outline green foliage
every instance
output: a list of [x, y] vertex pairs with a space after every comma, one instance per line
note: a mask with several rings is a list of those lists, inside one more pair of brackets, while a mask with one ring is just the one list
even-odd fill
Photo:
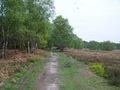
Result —
[[53, 32], [51, 37], [51, 41], [53, 44], [55, 46], [62, 50], [69, 45], [70, 41], [70, 39], [72, 32], [72, 28], [69, 24], [67, 19], [65, 19], [61, 16], [60, 16], [56, 17], [56, 19], [52, 22], [54, 23]]
[[116, 43], [116, 45], [115, 43], [116, 49], [120, 49], [120, 43]]
[[102, 42], [101, 45], [101, 49], [104, 50], [110, 51], [115, 49], [116, 47], [114, 43], [113, 45], [113, 43], [109, 41], [104, 41], [106, 42]]
[[91, 65], [90, 63], [90, 68], [93, 72], [99, 76], [103, 77], [104, 75], [105, 77], [105, 70], [102, 64], [100, 64], [92, 63]]
[[69, 47], [72, 48], [80, 49], [83, 48], [83, 43], [82, 39], [81, 39], [75, 35], [74, 34], [72, 35], [71, 36]]
[[61, 16], [56, 17], [52, 24], [50, 20], [51, 19], [52, 19], [54, 15], [54, 8], [53, 1], [51, 0], [37, 0], [39, 1], [33, 0], [2, 0], [0, 4], [1, 8], [0, 9], [0, 14], [1, 12], [0, 21], [1, 19], [2, 23], [0, 23], [0, 29], [4, 31], [5, 32], [0, 32], [0, 48], [3, 48], [4, 46], [4, 49], [10, 48], [21, 49], [27, 49], [27, 50], [29, 53], [36, 49], [37, 48], [56, 47], [62, 50], [66, 47], [73, 48], [77, 48], [79, 49], [83, 47], [83, 43], [81, 39], [74, 34], [73, 33], [73, 29], [69, 23], [67, 19], [65, 19]]
[[99, 42], [95, 41], [90, 41], [88, 45], [88, 48], [92, 50], [99, 50], [100, 49], [100, 45]]
[[88, 42], [84, 41], [84, 48], [87, 48], [93, 50], [103, 50], [110, 51], [116, 49], [117, 46], [119, 49], [119, 45], [111, 42], [110, 41], [106, 41], [102, 42], [92, 41]]
[[51, 46], [54, 46], [62, 50], [66, 47], [73, 48], [78, 48], [78, 49], [83, 47], [83, 43], [81, 39], [79, 38], [74, 34], [73, 33], [72, 29], [73, 31], [73, 29], [69, 23], [67, 19], [65, 19], [61, 16], [60, 16], [56, 17], [56, 18], [53, 22], [53, 28], [50, 41], [51, 42]]
[[0, 2], [0, 30], [2, 30], [2, 32], [0, 32], [0, 48], [4, 47], [4, 49], [7, 48], [11, 48], [26, 49], [30, 48], [30, 50], [35, 49], [39, 47], [41, 48], [45, 48], [47, 46], [49, 35], [48, 31], [52, 29], [51, 28], [52, 25], [49, 19], [53, 17], [54, 13], [54, 8], [53, 1], [51, 0], [37, 0], [39, 1], [33, 0], [3, 0], [1, 1]]

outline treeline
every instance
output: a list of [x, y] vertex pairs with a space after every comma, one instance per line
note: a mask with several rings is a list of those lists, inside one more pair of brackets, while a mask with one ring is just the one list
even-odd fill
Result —
[[44, 48], [44, 49], [48, 48], [52, 48], [54, 47], [61, 50], [61, 51], [65, 49], [64, 48], [68, 47], [69, 48], [75, 48], [77, 49], [86, 48], [94, 50], [111, 50], [116, 49], [114, 48], [120, 49], [120, 44], [111, 43], [110, 41], [102, 42], [101, 43], [94, 41], [86, 42], [85, 40], [83, 43], [82, 39], [77, 36], [73, 33], [73, 29], [71, 25], [69, 23], [68, 19], [63, 18], [62, 16], [57, 16], [53, 21], [55, 11], [54, 2], [51, 0], [0, 0], [0, 56], [1, 58], [5, 58], [6, 57], [7, 49], [16, 49], [25, 50], [29, 53], [31, 53], [38, 48]]
[[115, 43], [108, 41], [101, 42], [93, 41], [89, 41], [91, 42], [84, 41], [84, 48], [87, 48], [91, 50], [105, 50], [110, 51], [116, 49], [120, 49], [120, 43]]
[[75, 35], [73, 33], [73, 29], [70, 25], [67, 19], [65, 19], [61, 16], [55, 17], [57, 18], [52, 21], [55, 12], [54, 11], [55, 7], [54, 6], [54, 2], [51, 0], [0, 0], [0, 57], [5, 58], [7, 53], [7, 49], [18, 49], [25, 50], [29, 53], [32, 53], [35, 49], [40, 48], [47, 48], [56, 47], [62, 50], [66, 47], [82, 48], [82, 40]]

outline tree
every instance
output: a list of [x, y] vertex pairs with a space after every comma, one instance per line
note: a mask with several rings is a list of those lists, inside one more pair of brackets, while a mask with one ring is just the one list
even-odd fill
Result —
[[115, 49], [116, 48], [115, 44], [111, 43], [113, 42], [107, 41], [103, 41], [105, 42], [101, 42], [101, 50], [105, 50], [110, 51]]
[[51, 24], [50, 22], [50, 18], [52, 18], [54, 14], [54, 8], [53, 1], [51, 0], [0, 0], [0, 31], [1, 29], [0, 36], [0, 49], [3, 59], [5, 56], [5, 54], [6, 48], [19, 49], [28, 49], [26, 50], [30, 53], [35, 49], [39, 47], [42, 48], [47, 46], [48, 41], [48, 37], [49, 37], [48, 33], [50, 29]]
[[25, 18], [24, 2], [23, 0], [22, 0], [5, 0], [4, 6], [5, 4], [5, 9], [6, 9], [4, 13], [5, 13], [6, 22], [5, 26], [6, 24], [8, 35], [7, 34], [8, 37], [7, 42], [9, 42], [9, 44], [14, 44], [12, 45], [14, 49], [15, 47], [16, 49], [17, 45], [19, 36], [18, 33], [20, 34], [19, 31], [20, 33], [22, 28], [23, 30], [23, 25]]
[[88, 48], [89, 44], [88, 46], [89, 42], [87, 41], [83, 41], [83, 46], [84, 48]]
[[51, 39], [52, 37], [52, 40], [51, 40], [54, 46], [58, 48], [62, 51], [65, 47], [69, 46], [70, 42], [70, 40], [72, 32], [72, 28], [68, 22], [68, 20], [63, 18], [62, 16], [57, 16], [55, 20], [53, 22], [54, 27], [52, 35]]
[[120, 49], [120, 43], [114, 43], [116, 47], [116, 49]]
[[87, 47], [92, 50], [99, 50], [100, 48], [100, 43], [96, 41], [91, 41], [89, 42]]
[[77, 36], [74, 34], [72, 34], [70, 40], [70, 42], [69, 47], [72, 48], [80, 49], [83, 48], [83, 43], [82, 39], [81, 39]]
[[1, 41], [0, 41], [2, 44], [2, 50], [1, 54], [2, 58], [5, 58], [5, 33], [4, 22], [5, 24], [4, 15], [4, 9], [5, 11], [4, 4], [4, 0], [3, 0], [1, 1], [0, 2], [0, 20], [1, 24], [0, 22], [0, 28], [2, 33], [1, 34], [2, 37], [1, 36], [0, 38], [2, 38]]
[[[30, 53], [32, 51], [33, 47], [34, 49], [38, 47], [38, 46], [41, 47], [45, 47], [47, 44], [47, 32], [49, 29], [47, 28], [49, 24], [48, 25], [49, 21], [49, 18], [52, 17], [53, 11], [54, 13], [53, 2], [50, 0], [43, 0], [39, 1], [31, 0], [27, 0], [26, 3], [27, 18], [25, 24], [27, 27], [27, 33], [28, 37], [27, 42], [27, 49], [28, 47], [27, 51]], [[33, 37], [31, 36], [35, 36], [34, 38], [36, 39], [32, 40]], [[29, 34], [33, 33], [32, 34], [32, 35]], [[41, 46], [38, 45], [43, 45]]]

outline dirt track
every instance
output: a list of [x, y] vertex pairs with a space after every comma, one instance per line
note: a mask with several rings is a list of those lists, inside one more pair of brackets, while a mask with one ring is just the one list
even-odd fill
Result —
[[60, 90], [58, 89], [58, 85], [57, 70], [57, 65], [58, 67], [57, 60], [57, 56], [55, 54], [51, 53], [51, 58], [50, 56], [49, 61], [46, 65], [42, 73], [42, 74], [39, 75], [36, 81], [35, 88], [34, 86], [33, 90]]

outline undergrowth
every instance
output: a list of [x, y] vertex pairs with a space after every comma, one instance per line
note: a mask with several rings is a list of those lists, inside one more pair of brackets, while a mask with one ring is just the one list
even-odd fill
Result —
[[32, 88], [33, 84], [34, 83], [38, 73], [43, 69], [44, 65], [47, 61], [45, 58], [40, 59], [30, 58], [29, 58], [25, 64], [24, 62], [22, 69], [16, 69], [14, 73], [9, 79], [4, 82], [4, 86], [3, 86], [2, 90], [30, 90]]

